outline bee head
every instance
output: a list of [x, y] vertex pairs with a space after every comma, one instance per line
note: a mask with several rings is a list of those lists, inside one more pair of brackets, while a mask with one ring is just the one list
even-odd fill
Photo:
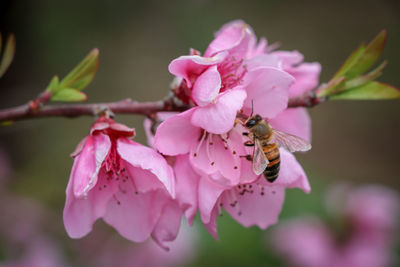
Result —
[[252, 116], [246, 121], [245, 126], [248, 128], [250, 128], [254, 126], [259, 122], [262, 120], [261, 116], [257, 114], [253, 116]]

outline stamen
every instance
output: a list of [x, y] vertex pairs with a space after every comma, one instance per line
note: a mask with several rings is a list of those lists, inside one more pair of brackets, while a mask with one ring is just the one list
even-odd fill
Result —
[[206, 151], [208, 159], [211, 161], [211, 165], [213, 165], [213, 161], [214, 162], [211, 156], [211, 155], [209, 147], [209, 143], [212, 142], [212, 134], [208, 134], [207, 139], [208, 137], [207, 142], [208, 142], [206, 146]]
[[196, 157], [198, 155], [200, 148], [207, 134], [207, 133], [208, 132], [204, 131], [200, 139], [197, 147], [196, 148], [196, 152], [195, 150], [194, 157]]

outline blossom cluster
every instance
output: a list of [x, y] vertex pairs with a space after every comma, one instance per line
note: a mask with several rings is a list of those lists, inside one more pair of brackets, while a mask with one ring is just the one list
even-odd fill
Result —
[[266, 39], [258, 40], [250, 26], [241, 21], [234, 21], [222, 26], [202, 56], [199, 51], [191, 49], [190, 54], [176, 58], [169, 64], [169, 70], [175, 77], [172, 89], [176, 98], [188, 105], [189, 109], [181, 113], [162, 113], [155, 116], [161, 123], [155, 131], [149, 120], [144, 123], [151, 149], [131, 140], [135, 134], [134, 130], [116, 122], [107, 116], [100, 117], [93, 125], [89, 135], [78, 146], [73, 154], [74, 162], [67, 190], [67, 197], [64, 213], [64, 223], [70, 237], [79, 238], [90, 232], [95, 221], [100, 217], [130, 241], [141, 242], [151, 236], [160, 246], [167, 248], [166, 242], [175, 240], [183, 214], [191, 225], [197, 212], [199, 212], [201, 220], [211, 235], [217, 238], [217, 218], [223, 208], [237, 221], [246, 227], [254, 225], [264, 229], [277, 221], [283, 202], [286, 188], [299, 188], [306, 192], [311, 190], [305, 173], [293, 154], [280, 148], [281, 162], [279, 176], [275, 182], [271, 183], [253, 171], [248, 155], [252, 155], [254, 148], [243, 145], [250, 140], [244, 133], [249, 132], [239, 118], [248, 117], [253, 113], [261, 116], [275, 129], [297, 136], [309, 141], [311, 137], [311, 121], [304, 108], [288, 108], [289, 97], [296, 96], [317, 87], [320, 70], [319, 63], [304, 63], [302, 55], [296, 51], [274, 51], [268, 47]]

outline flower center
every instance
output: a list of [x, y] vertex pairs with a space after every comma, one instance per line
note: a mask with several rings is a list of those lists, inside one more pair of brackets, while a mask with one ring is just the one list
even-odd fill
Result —
[[[134, 181], [133, 177], [130, 176], [125, 167], [125, 163], [117, 151], [117, 145], [115, 140], [112, 140], [112, 144], [109, 152], [101, 167], [104, 171], [106, 175], [106, 178], [98, 181], [97, 183], [99, 191], [108, 189], [106, 188], [112, 186], [112, 183], [117, 183], [118, 185], [119, 192], [125, 194], [127, 193], [126, 187], [125, 183], [130, 183], [133, 187], [135, 193], [138, 194], [138, 191]], [[113, 194], [113, 198], [119, 206], [121, 203], [120, 201], [115, 194]]]
[[233, 88], [238, 85], [243, 81], [243, 78], [247, 71], [246, 65], [243, 64], [243, 59], [238, 60], [233, 56], [232, 56], [219, 65], [218, 66], [218, 70], [221, 76], [222, 83], [220, 91], [221, 92], [225, 91], [225, 90]]
[[127, 174], [126, 170], [120, 156], [117, 151], [116, 147], [116, 143], [114, 140], [113, 143], [110, 149], [109, 153], [106, 158], [102, 165], [107, 175], [107, 181], [109, 181], [113, 180], [118, 181], [122, 180], [124, 183], [129, 178]]

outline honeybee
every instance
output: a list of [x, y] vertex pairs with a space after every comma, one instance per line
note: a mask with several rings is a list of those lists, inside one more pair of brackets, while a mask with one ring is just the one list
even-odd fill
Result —
[[256, 115], [251, 116], [245, 121], [244, 126], [250, 131], [242, 134], [249, 137], [251, 141], [245, 143], [246, 146], [254, 146], [254, 149], [252, 159], [252, 164], [253, 170], [256, 175], [263, 173], [268, 182], [273, 182], [278, 178], [280, 167], [280, 157], [279, 146], [290, 152], [301, 151], [307, 151], [311, 149], [311, 144], [305, 140], [299, 137], [281, 132], [275, 129], [273, 129], [267, 121], [263, 120], [261, 116], [256, 114]]

